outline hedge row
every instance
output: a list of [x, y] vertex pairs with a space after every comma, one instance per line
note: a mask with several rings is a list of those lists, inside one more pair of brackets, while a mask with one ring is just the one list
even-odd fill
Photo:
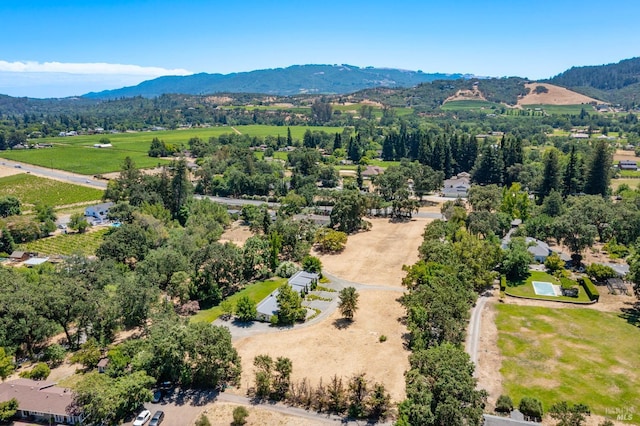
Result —
[[588, 277], [584, 277], [579, 279], [580, 284], [582, 285], [586, 293], [592, 302], [593, 301], [598, 301], [599, 299], [599, 293], [597, 289], [590, 279]]
[[500, 282], [500, 291], [502, 292], [506, 291], [506, 286], [507, 280], [506, 282], [506, 277], [505, 275], [501, 275]]

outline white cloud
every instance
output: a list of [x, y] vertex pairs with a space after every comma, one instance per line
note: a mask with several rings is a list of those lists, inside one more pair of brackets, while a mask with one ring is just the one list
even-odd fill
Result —
[[134, 75], [152, 77], [156, 77], [168, 75], [189, 75], [193, 73], [184, 69], [167, 69], [159, 67], [146, 67], [135, 65], [100, 63], [74, 63], [46, 62], [42, 63], [33, 61], [20, 62], [22, 61], [10, 62], [0, 60], [0, 72], [27, 73], [63, 73], [85, 75], [91, 75], [95, 74], [104, 75]]

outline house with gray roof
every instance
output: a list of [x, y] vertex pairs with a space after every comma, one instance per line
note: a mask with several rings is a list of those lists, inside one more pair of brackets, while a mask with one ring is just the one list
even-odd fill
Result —
[[[318, 281], [320, 275], [304, 271], [297, 271], [288, 281], [288, 283], [292, 289], [302, 295], [306, 295]], [[257, 314], [256, 319], [262, 321], [270, 321], [273, 315], [277, 315], [278, 308], [277, 297], [279, 293], [279, 289], [276, 289], [259, 303], [256, 308], [257, 310]]]
[[51, 382], [36, 381], [28, 379], [18, 379], [0, 383], [0, 401], [7, 401], [15, 398], [18, 402], [18, 408], [16, 416], [20, 418], [50, 423], [53, 421], [57, 424], [75, 424], [82, 423], [83, 416], [76, 413], [72, 410], [73, 404], [73, 393], [69, 389], [58, 387], [55, 383]]
[[460, 172], [455, 177], [448, 179], [444, 180], [443, 187], [441, 192], [443, 197], [460, 198], [466, 198], [471, 184], [470, 181], [470, 174], [465, 172]]

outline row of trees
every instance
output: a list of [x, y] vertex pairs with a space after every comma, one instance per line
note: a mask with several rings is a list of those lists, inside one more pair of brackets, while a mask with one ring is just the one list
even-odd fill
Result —
[[285, 357], [278, 357], [275, 361], [268, 355], [264, 354], [254, 357], [255, 377], [255, 386], [248, 392], [258, 400], [285, 401], [293, 405], [322, 412], [342, 415], [346, 413], [349, 417], [354, 419], [367, 418], [372, 421], [385, 420], [391, 413], [392, 406], [390, 396], [382, 382], [371, 384], [366, 378], [364, 373], [354, 375], [345, 384], [342, 378], [334, 375], [326, 386], [321, 379], [317, 386], [313, 387], [306, 378], [296, 383], [291, 380], [293, 365], [290, 359]]

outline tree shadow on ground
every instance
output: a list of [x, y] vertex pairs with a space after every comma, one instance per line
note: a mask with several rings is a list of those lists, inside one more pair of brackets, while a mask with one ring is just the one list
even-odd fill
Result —
[[254, 321], [243, 321], [236, 318], [230, 322], [235, 326], [241, 328], [249, 328], [253, 327], [254, 323]]
[[633, 303], [628, 303], [629, 307], [621, 308], [622, 313], [619, 316], [624, 319], [630, 324], [637, 327], [640, 327], [640, 302]]
[[340, 318], [333, 321], [333, 325], [337, 328], [341, 330], [345, 329], [349, 327], [353, 324], [353, 321], [349, 319], [345, 318]]
[[206, 390], [202, 389], [183, 389], [175, 388], [163, 397], [161, 404], [173, 403], [180, 406], [187, 404], [194, 406], [202, 406], [214, 401], [216, 399], [220, 392], [219, 390], [211, 389]]

